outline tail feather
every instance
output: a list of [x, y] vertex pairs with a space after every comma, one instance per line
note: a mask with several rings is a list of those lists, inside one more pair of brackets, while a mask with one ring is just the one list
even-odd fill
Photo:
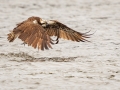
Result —
[[12, 32], [8, 34], [7, 33], [8, 37], [7, 38], [9, 42], [12, 42], [17, 38], [18, 34], [16, 34], [13, 32]]

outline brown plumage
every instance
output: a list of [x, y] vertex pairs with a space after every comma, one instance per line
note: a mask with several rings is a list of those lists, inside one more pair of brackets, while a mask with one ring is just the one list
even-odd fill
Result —
[[55, 20], [51, 20], [46, 23], [48, 24], [45, 28], [46, 30], [48, 35], [51, 36], [57, 36], [57, 40], [56, 38], [57, 44], [59, 42], [59, 38], [61, 38], [74, 41], [80, 42], [80, 41], [84, 42], [85, 41], [89, 41], [84, 38], [89, 38], [90, 34], [89, 35], [86, 33], [81, 33], [76, 31], [61, 23]]
[[84, 38], [88, 38], [90, 36], [85, 33], [81, 33], [74, 30], [59, 22], [54, 20], [47, 21], [40, 19], [42, 18], [36, 17], [31, 17], [21, 23], [17, 24], [17, 27], [14, 28], [13, 31], [12, 31], [8, 34], [8, 38], [9, 42], [13, 42], [17, 37], [21, 39], [22, 41], [30, 46], [35, 47], [33, 48], [37, 48], [41, 50], [52, 48], [51, 45], [52, 44], [54, 44], [52, 38], [51, 40], [50, 36], [57, 36], [56, 43], [58, 43], [59, 39], [60, 38], [61, 38], [65, 39], [79, 42], [82, 41], [88, 41]]

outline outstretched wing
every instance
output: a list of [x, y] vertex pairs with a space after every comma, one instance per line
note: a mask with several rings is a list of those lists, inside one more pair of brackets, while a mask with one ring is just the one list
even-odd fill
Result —
[[52, 48], [51, 46], [52, 42], [50, 37], [45, 31], [43, 27], [37, 23], [33, 23], [32, 21], [25, 21], [19, 24], [18, 25], [13, 31], [15, 35], [18, 34], [19, 34], [18, 38], [20, 38], [23, 42], [24, 40], [24, 43], [28, 44], [28, 45], [33, 47], [36, 48], [43, 50], [45, 49]]
[[45, 26], [46, 31], [49, 36], [57, 36], [57, 39], [56, 38], [57, 44], [59, 40], [58, 39], [61, 38], [74, 41], [80, 42], [80, 41], [84, 42], [85, 41], [89, 41], [84, 38], [90, 38], [88, 37], [90, 36], [85, 33], [81, 33], [74, 30], [59, 22], [54, 20], [51, 20], [47, 22], [48, 24], [46, 28]]

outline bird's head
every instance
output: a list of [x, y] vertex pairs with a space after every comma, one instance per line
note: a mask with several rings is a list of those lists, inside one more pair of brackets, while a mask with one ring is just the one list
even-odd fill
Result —
[[47, 27], [48, 24], [46, 20], [42, 19], [40, 19], [40, 22], [43, 27]]
[[33, 22], [35, 24], [39, 24], [43, 26], [41, 27], [47, 27], [47, 21], [38, 17], [32, 16], [33, 17], [29, 17], [28, 20]]
[[51, 25], [55, 23], [55, 21], [54, 20], [50, 20], [46, 22], [50, 25]]

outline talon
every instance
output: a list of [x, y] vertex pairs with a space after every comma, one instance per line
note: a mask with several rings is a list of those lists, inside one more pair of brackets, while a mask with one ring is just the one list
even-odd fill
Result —
[[28, 44], [24, 42], [25, 43], [20, 44], [23, 45], [25, 46], [25, 44]]

